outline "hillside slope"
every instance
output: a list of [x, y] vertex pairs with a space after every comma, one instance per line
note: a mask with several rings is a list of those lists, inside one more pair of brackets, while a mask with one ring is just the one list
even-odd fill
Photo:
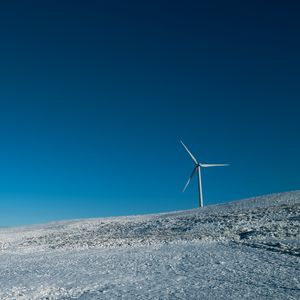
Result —
[[300, 245], [300, 191], [276, 194], [186, 211], [154, 215], [67, 221], [0, 230], [0, 299], [119, 299], [200, 299], [253, 299], [257, 298], [295, 299], [300, 298], [300, 273], [299, 269]]

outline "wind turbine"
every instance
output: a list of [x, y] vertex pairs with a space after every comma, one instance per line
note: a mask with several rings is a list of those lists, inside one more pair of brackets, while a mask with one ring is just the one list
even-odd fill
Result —
[[195, 165], [195, 166], [183, 190], [183, 192], [184, 192], [189, 184], [197, 169], [198, 177], [198, 182], [199, 198], [199, 202], [201, 209], [203, 206], [203, 198], [202, 191], [201, 172], [201, 168], [214, 167], [229, 166], [229, 164], [209, 164], [199, 163], [187, 147], [182, 141], [180, 141], [183, 146], [188, 153], [189, 155], [192, 159]]

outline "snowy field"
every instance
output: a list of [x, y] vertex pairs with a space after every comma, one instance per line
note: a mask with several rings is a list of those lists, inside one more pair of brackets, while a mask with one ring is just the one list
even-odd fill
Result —
[[58, 299], [62, 300], [73, 299], [85, 300], [90, 299], [300, 299], [300, 191], [271, 195], [186, 211], [154, 215], [68, 221], [0, 230], [0, 300], [17, 299]]

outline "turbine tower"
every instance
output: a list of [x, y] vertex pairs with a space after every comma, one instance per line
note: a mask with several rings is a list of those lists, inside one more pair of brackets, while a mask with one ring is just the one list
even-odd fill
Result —
[[198, 178], [198, 182], [199, 198], [199, 204], [202, 209], [203, 205], [203, 198], [202, 191], [201, 172], [201, 168], [213, 167], [228, 166], [230, 165], [228, 164], [207, 164], [199, 163], [187, 147], [182, 141], [180, 141], [183, 146], [188, 153], [189, 155], [192, 159], [195, 165], [195, 166], [183, 190], [183, 192], [184, 192], [189, 184], [197, 169]]

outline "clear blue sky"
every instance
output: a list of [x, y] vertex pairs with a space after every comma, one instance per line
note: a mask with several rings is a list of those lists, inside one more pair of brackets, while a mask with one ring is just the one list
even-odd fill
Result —
[[54, 1], [1, 1], [0, 12], [0, 226], [9, 226], [63, 219], [146, 213], [193, 208], [198, 206], [196, 179], [183, 195], [181, 191], [194, 165], [180, 144], [180, 138], [188, 145], [200, 161], [210, 163], [232, 163], [230, 167], [203, 170], [204, 204], [218, 203], [261, 194], [299, 189], [300, 184], [300, 120], [300, 38], [299, 4], [293, 1]]

